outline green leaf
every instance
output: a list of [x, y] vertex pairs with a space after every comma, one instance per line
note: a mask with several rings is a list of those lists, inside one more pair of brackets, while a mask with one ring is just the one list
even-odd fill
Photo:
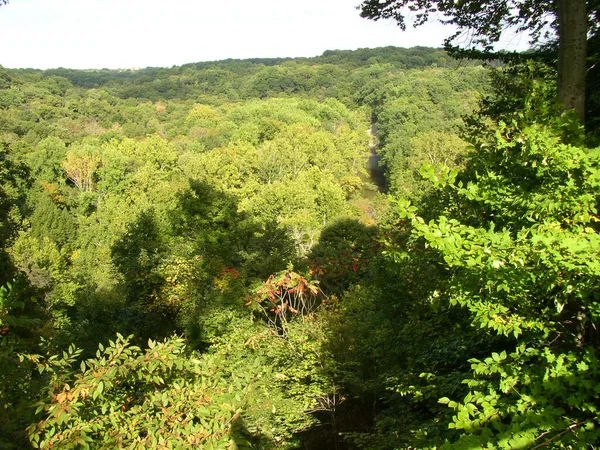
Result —
[[94, 400], [103, 393], [104, 389], [104, 382], [101, 380], [98, 384], [98, 385], [93, 395]]

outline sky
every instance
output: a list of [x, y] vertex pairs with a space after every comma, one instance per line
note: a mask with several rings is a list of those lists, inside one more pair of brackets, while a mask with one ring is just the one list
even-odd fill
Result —
[[[78, 69], [168, 67], [187, 63], [235, 58], [288, 57], [318, 56], [326, 50], [368, 48], [387, 46], [409, 47], [418, 46], [441, 47], [444, 40], [453, 30], [436, 22], [403, 32], [391, 21], [374, 22], [360, 17], [356, 7], [361, 0], [221, 0], [11, 0], [8, 5], [0, 6], [0, 65], [9, 68], [36, 68], [43, 69], [61, 67]], [[507, 47], [524, 48], [526, 39], [513, 38]]]

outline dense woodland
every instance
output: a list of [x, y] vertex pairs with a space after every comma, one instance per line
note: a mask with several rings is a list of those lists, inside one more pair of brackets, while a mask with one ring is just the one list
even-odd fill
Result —
[[[228, 448], [232, 449], [587, 448], [600, 444], [598, 335], [600, 150], [593, 126], [585, 133], [575, 114], [563, 112], [555, 100], [555, 69], [537, 60], [508, 65], [456, 60], [436, 48], [387, 48], [327, 52], [316, 58], [231, 60], [136, 70], [0, 70], [0, 282], [0, 448]], [[367, 160], [379, 160], [386, 182], [380, 182]], [[589, 106], [597, 104], [597, 92], [590, 90]], [[599, 113], [590, 110], [587, 123], [594, 123]]]

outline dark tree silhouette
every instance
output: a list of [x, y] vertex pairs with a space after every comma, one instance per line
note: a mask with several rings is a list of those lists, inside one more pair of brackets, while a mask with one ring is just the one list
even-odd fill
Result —
[[470, 33], [470, 45], [474, 48], [479, 48], [488, 54], [493, 54], [493, 45], [499, 41], [504, 30], [512, 27], [520, 32], [526, 31], [531, 34], [532, 42], [538, 42], [549, 27], [554, 29], [558, 38], [559, 49], [558, 62], [558, 97], [567, 110], [575, 110], [583, 123], [585, 116], [585, 83], [587, 67], [587, 44], [588, 30], [593, 32], [597, 27], [595, 21], [599, 7], [597, 0], [522, 0], [510, 2], [503, 0], [469, 1], [424, 0], [365, 0], [361, 6], [361, 16], [375, 20], [389, 18], [394, 19], [402, 29], [406, 28], [406, 14], [414, 14], [416, 26], [424, 24], [434, 15], [441, 16], [439, 20], [443, 23], [455, 25], [459, 29], [444, 42], [447, 49], [456, 51], [455, 41], [466, 32]]

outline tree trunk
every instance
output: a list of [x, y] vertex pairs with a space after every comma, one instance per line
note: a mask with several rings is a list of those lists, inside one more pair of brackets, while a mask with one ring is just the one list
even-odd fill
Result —
[[587, 53], [587, 13], [585, 0], [558, 0], [558, 23], [559, 45], [558, 72], [558, 98], [564, 105], [566, 110], [574, 109], [583, 124], [585, 117], [585, 84], [587, 65], [586, 59]]

